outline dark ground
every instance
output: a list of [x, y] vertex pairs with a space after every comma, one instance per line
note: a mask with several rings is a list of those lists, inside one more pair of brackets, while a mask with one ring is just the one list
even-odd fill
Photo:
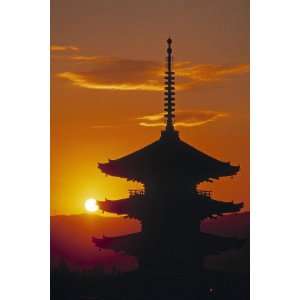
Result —
[[240, 273], [232, 272], [228, 273], [207, 271], [193, 276], [172, 276], [165, 277], [146, 276], [137, 271], [126, 273], [105, 274], [101, 269], [96, 269], [88, 271], [70, 271], [66, 266], [63, 265], [51, 271], [51, 300], [136, 300], [164, 300], [168, 299], [193, 300], [199, 299], [246, 300], [250, 298], [249, 293], [249, 273]]

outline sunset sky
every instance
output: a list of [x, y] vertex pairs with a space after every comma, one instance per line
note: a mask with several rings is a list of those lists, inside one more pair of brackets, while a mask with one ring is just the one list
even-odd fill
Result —
[[242, 167], [240, 173], [232, 178], [227, 178], [201, 185], [203, 189], [212, 190], [216, 200], [245, 202], [245, 211], [249, 209], [249, 0], [227, 0], [149, 1], [51, 0], [51, 7], [51, 199], [51, 214], [75, 214], [84, 212], [84, 201], [89, 198], [102, 199], [116, 199], [128, 196], [128, 189], [141, 186], [123, 179], [106, 176], [97, 169], [97, 163], [120, 157], [138, 149], [159, 138], [162, 124], [163, 94], [162, 89], [167, 36], [172, 36], [176, 78], [176, 123], [182, 139], [202, 151], [216, 158]]

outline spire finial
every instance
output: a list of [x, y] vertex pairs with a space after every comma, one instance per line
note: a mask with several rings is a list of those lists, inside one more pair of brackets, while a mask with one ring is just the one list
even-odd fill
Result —
[[169, 37], [167, 40], [168, 47], [167, 50], [167, 58], [166, 56], [167, 64], [167, 70], [165, 73], [165, 90], [164, 107], [166, 122], [166, 132], [173, 132], [174, 130], [173, 119], [174, 121], [175, 115], [174, 113], [175, 109], [175, 72], [172, 71], [172, 50], [171, 45], [173, 40]]

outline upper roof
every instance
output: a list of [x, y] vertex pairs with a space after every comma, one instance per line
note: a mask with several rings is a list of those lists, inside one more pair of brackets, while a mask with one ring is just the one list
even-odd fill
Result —
[[228, 162], [223, 162], [212, 157], [196, 149], [190, 145], [184, 142], [175, 134], [171, 135], [163, 134], [160, 139], [149, 145], [141, 149], [130, 154], [115, 160], [110, 160], [106, 163], [99, 163], [98, 166], [100, 170], [106, 174], [137, 181], [143, 183], [153, 176], [177, 176], [188, 177], [195, 182], [208, 181], [212, 179], [218, 179], [219, 177], [235, 175], [239, 170], [239, 166], [233, 166]]

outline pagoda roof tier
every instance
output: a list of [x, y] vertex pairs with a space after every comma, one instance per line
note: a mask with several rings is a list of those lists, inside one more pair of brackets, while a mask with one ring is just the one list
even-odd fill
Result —
[[[108, 249], [120, 252], [139, 257], [143, 253], [143, 249], [147, 249], [148, 245], [144, 245], [144, 240], [141, 233], [135, 233], [127, 235], [112, 237], [106, 237], [98, 238], [92, 237], [92, 240], [95, 245], [100, 251]], [[228, 237], [223, 237], [210, 234], [206, 233], [199, 232], [198, 241], [193, 246], [199, 248], [199, 254], [203, 255], [207, 255], [218, 254], [224, 251], [241, 248], [244, 245], [245, 241], [244, 239], [240, 239]], [[178, 237], [178, 243], [180, 243], [180, 237]]]
[[198, 150], [180, 139], [176, 131], [171, 132], [163, 131], [160, 139], [145, 147], [128, 155], [115, 160], [110, 160], [106, 163], [99, 163], [98, 168], [107, 175], [115, 176], [143, 183], [150, 179], [165, 176], [182, 176], [187, 177], [196, 182], [209, 181], [221, 177], [234, 175], [240, 170], [239, 166], [233, 166], [228, 162], [223, 162], [212, 157]]
[[140, 254], [141, 248], [141, 234], [139, 233], [135, 233], [127, 235], [114, 237], [109, 237], [103, 236], [102, 238], [98, 238], [92, 237], [92, 241], [99, 250], [111, 249], [117, 252], [126, 252], [127, 254], [136, 256]]
[[[139, 219], [143, 219], [143, 215], [147, 213], [148, 209], [145, 205], [147, 200], [143, 194], [139, 196], [135, 196], [128, 198], [117, 200], [111, 200], [99, 201], [98, 204], [99, 208], [104, 211], [121, 215], [125, 215], [129, 217]], [[199, 220], [209, 217], [219, 216], [225, 213], [229, 213], [238, 212], [243, 207], [243, 203], [224, 202], [205, 197], [198, 196], [199, 200], [196, 198], [195, 204], [195, 208], [199, 213]]]

